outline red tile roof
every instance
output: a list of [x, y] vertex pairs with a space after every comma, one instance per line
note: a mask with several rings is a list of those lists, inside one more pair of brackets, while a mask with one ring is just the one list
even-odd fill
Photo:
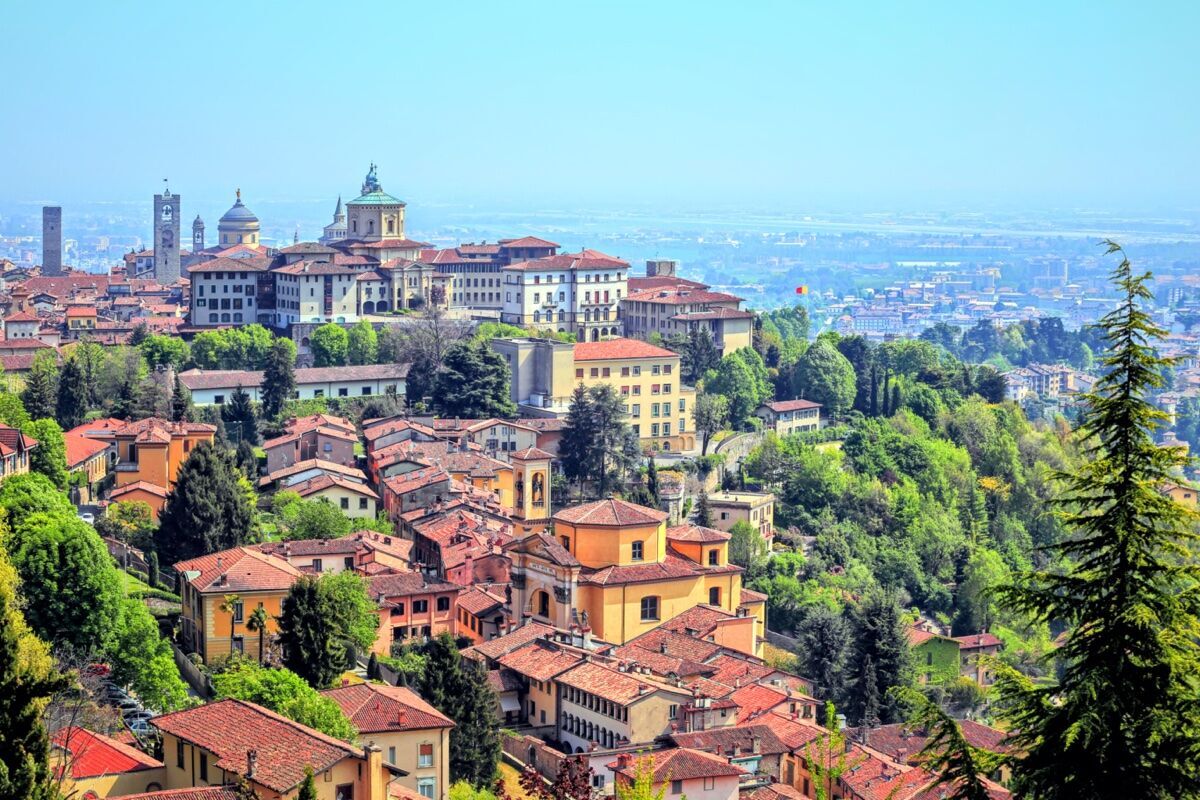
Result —
[[668, 548], [665, 558], [662, 562], [651, 562], [629, 565], [616, 565], [595, 569], [584, 569], [579, 582], [594, 585], [616, 585], [677, 579], [692, 578], [702, 575], [716, 575], [738, 573], [742, 572], [742, 568], [735, 565], [711, 567], [702, 566]]
[[753, 718], [767, 711], [785, 705], [789, 700], [789, 695], [772, 688], [755, 684], [750, 684], [734, 691], [729, 697], [739, 708], [739, 719], [745, 721]]
[[110, 796], [114, 800], [239, 800], [239, 796], [234, 787], [210, 786], [157, 791], [130, 795]]
[[[688, 733], [673, 733], [670, 737], [677, 747], [690, 748], [730, 756], [736, 753], [743, 755], [758, 752], [765, 754], [779, 754], [788, 752], [792, 749], [768, 726], [755, 724], [742, 726], [718, 728]], [[758, 749], [754, 750], [756, 741]]]
[[515, 263], [502, 269], [520, 271], [589, 270], [610, 269], [626, 269], [630, 266], [626, 261], [595, 250], [585, 249], [575, 254], [559, 254]]
[[497, 659], [502, 655], [535, 639], [554, 632], [554, 628], [540, 623], [530, 621], [512, 631], [496, 638], [474, 645], [463, 652], [469, 655], [475, 653], [490, 659]]
[[372, 499], [379, 500], [378, 495], [365, 484], [345, 479], [333, 474], [323, 474], [295, 484], [289, 485], [286, 490], [297, 493], [303, 498], [319, 493], [332, 488], [340, 488], [363, 496]]
[[216, 590], [225, 593], [248, 591], [288, 590], [301, 575], [299, 571], [283, 560], [246, 547], [239, 547], [176, 563], [173, 568], [179, 573], [198, 591]]
[[548, 247], [552, 248], [556, 248], [561, 245], [541, 238], [530, 236], [526, 236], [518, 239], [503, 239], [499, 240], [499, 244], [506, 248], [544, 248]]
[[561, 510], [553, 516], [553, 520], [575, 524], [605, 526], [627, 526], [656, 524], [666, 519], [668, 515], [664, 512], [615, 498], [611, 498], [565, 508]]
[[478, 586], [471, 586], [458, 597], [458, 606], [471, 614], [478, 617], [504, 605], [504, 598], [485, 590]]
[[630, 301], [672, 305], [685, 305], [694, 304], [701, 305], [713, 303], [740, 303], [742, 298], [730, 294], [686, 287], [687, 288], [673, 288], [652, 289], [630, 293], [626, 299]]
[[782, 413], [791, 411], [813, 409], [818, 409], [822, 408], [821, 404], [806, 400], [800, 399], [780, 401], [770, 402], [763, 404], [768, 408], [777, 413]]
[[1003, 641], [994, 634], [985, 632], [985, 633], [972, 634], [953, 638], [960, 644], [960, 650], [970, 650], [989, 647], [998, 647], [1003, 645]]
[[725, 542], [731, 540], [731, 534], [726, 532], [693, 524], [689, 523], [667, 529], [667, 538], [671, 540], [693, 543], [710, 544]]
[[320, 693], [335, 701], [361, 734], [449, 728], [454, 726], [453, 721], [440, 712], [409, 688], [377, 684], [360, 684], [325, 690]]
[[607, 360], [641, 358], [678, 359], [679, 354], [640, 340], [625, 338], [618, 338], [594, 342], [579, 342], [574, 345], [574, 353], [575, 361]]
[[672, 688], [653, 682], [645, 675], [638, 675], [622, 672], [614, 668], [591, 661], [581, 663], [558, 676], [557, 681], [560, 685], [572, 687], [622, 705], [627, 705], [641, 697], [659, 689], [668, 689], [678, 694], [685, 694], [684, 690]]
[[265, 486], [295, 475], [314, 469], [343, 476], [365, 482], [366, 478], [362, 471], [354, 467], [349, 467], [333, 462], [320, 459], [308, 459], [280, 469], [270, 473], [259, 481], [259, 486]]
[[498, 660], [501, 665], [533, 680], [548, 681], [579, 663], [582, 657], [577, 653], [563, 649], [552, 643], [544, 640], [536, 640], [524, 646], [503, 655]]
[[457, 592], [462, 588], [456, 584], [430, 579], [422, 573], [414, 572], [398, 572], [370, 577], [368, 591], [372, 598], [382, 597], [386, 598], [403, 597], [436, 593]]
[[653, 782], [657, 784], [668, 781], [737, 776], [746, 774], [746, 770], [729, 762], [725, 758], [709, 753], [686, 748], [676, 748], [630, 759], [629, 763], [614, 762], [607, 765], [614, 770], [630, 778], [634, 775], [637, 764], [641, 759], [650, 759], [653, 769]]
[[164, 766], [161, 762], [131, 746], [81, 727], [69, 726], [56, 732], [52, 739], [53, 747], [66, 752], [71, 777], [75, 780], [147, 770]]
[[704, 663], [722, 651], [721, 646], [693, 636], [671, 630], [664, 625], [654, 629], [631, 640], [630, 644], [646, 650], [653, 651], [699, 663], [705, 664], [707, 675], [715, 672], [717, 668]]
[[160, 730], [203, 748], [217, 756], [215, 767], [237, 775], [244, 775], [247, 769], [247, 751], [257, 751], [254, 781], [270, 789], [282, 793], [289, 792], [303, 780], [306, 765], [320, 773], [347, 758], [363, 758], [361, 751], [351, 745], [295, 722], [255, 704], [239, 700], [225, 699], [194, 708], [159, 716], [150, 722]]
[[108, 449], [109, 443], [80, 434], [69, 431], [64, 434], [67, 468], [72, 469], [80, 466], [90, 459]]
[[169, 493], [165, 488], [144, 480], [140, 480], [125, 484], [110, 491], [109, 496], [109, 500], [118, 501], [122, 497], [136, 491], [143, 491], [165, 499]]

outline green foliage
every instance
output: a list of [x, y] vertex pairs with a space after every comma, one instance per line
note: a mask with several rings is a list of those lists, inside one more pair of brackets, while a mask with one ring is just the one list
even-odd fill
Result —
[[65, 685], [62, 677], [31, 672], [22, 661], [21, 633], [16, 624], [9, 624], [13, 614], [20, 615], [14, 606], [14, 599], [8, 592], [0, 592], [0, 619], [6, 624], [0, 625], [0, 797], [39, 800], [54, 800], [59, 796], [54, 787], [49, 762], [49, 737], [40, 715], [46, 701]]
[[939, 796], [951, 800], [990, 800], [993, 796], [984, 777], [997, 771], [1007, 759], [997, 754], [973, 746], [967, 742], [957, 722], [918, 691], [909, 689], [901, 691], [898, 697], [908, 708], [908, 725], [927, 732], [928, 738], [919, 755], [924, 767], [938, 777], [931, 787], [946, 787]]
[[750, 420], [758, 406], [772, 397], [774, 390], [765, 364], [757, 352], [751, 348], [742, 348], [722, 358], [716, 369], [709, 372], [705, 377], [704, 388], [706, 393], [723, 395], [729, 399], [729, 422], [736, 427], [745, 429], [751, 425]]
[[442, 369], [436, 379], [433, 396], [434, 406], [442, 416], [462, 418], [514, 418], [518, 412], [510, 396], [510, 370], [504, 358], [485, 341], [470, 339], [455, 343], [445, 352]]
[[702, 393], [696, 396], [693, 412], [694, 425], [696, 432], [702, 436], [702, 455], [707, 455], [707, 450], [712, 436], [725, 429], [729, 422], [730, 412], [730, 402], [727, 396], [719, 394]]
[[806, 350], [797, 363], [793, 377], [793, 390], [796, 396], [822, 404], [824, 413], [835, 418], [843, 416], [854, 403], [856, 395], [856, 380], [854, 367], [833, 345], [824, 340], [819, 340]]
[[444, 633], [430, 641], [426, 648], [427, 663], [419, 684], [419, 694], [456, 723], [450, 734], [450, 772], [452, 781], [464, 780], [478, 789], [492, 785], [500, 753], [499, 724], [496, 714], [497, 700], [482, 663], [462, 659], [450, 635]]
[[140, 599], [130, 598], [122, 601], [120, 608], [120, 621], [110, 650], [114, 679], [131, 687], [148, 707], [162, 711], [179, 710], [188, 703], [188, 690], [179, 673], [169, 644], [160, 634], [158, 623]]
[[20, 396], [4, 391], [0, 391], [0, 424], [17, 429], [22, 429], [31, 421]]
[[800, 661], [800, 672], [814, 682], [814, 697], [828, 701], [842, 697], [847, 679], [846, 667], [852, 644], [847, 623], [841, 613], [826, 606], [817, 606], [807, 615], [798, 630], [798, 640], [797, 655]]
[[850, 625], [854, 647], [849, 659], [848, 675], [855, 676], [846, 689], [846, 712], [850, 718], [864, 723], [877, 711], [879, 721], [886, 724], [901, 719], [901, 710], [893, 687], [909, 687], [913, 680], [911, 658], [901, 611], [895, 598], [876, 591], [867, 595], [851, 608]]
[[63, 430], [53, 418], [47, 418], [28, 422], [22, 426], [23, 432], [37, 441], [37, 445], [29, 455], [31, 471], [44, 475], [60, 490], [66, 490], [68, 479], [65, 441], [63, 437]]
[[43, 513], [66, 516], [74, 516], [75, 510], [65, 494], [61, 492], [43, 475], [35, 473], [10, 476], [0, 483], [0, 506], [7, 512], [9, 524], [15, 528], [23, 524], [29, 515]]
[[[41, 351], [34, 354], [33, 362], [25, 381], [25, 385], [21, 395], [21, 400], [30, 417], [36, 419], [55, 417], [57, 410], [59, 378], [59, 370], [56, 353], [52, 351]], [[13, 427], [18, 426], [9, 420], [9, 414], [3, 414], [5, 423]]]
[[284, 653], [284, 666], [301, 676], [311, 686], [319, 689], [329, 687], [345, 669], [345, 649], [339, 640], [341, 633], [331, 595], [322, 591], [318, 580], [311, 576], [304, 576], [293, 585], [282, 604], [282, 613], [279, 619], [279, 637]]
[[253, 524], [253, 508], [239, 481], [240, 473], [229, 454], [206, 442], [202, 442], [196, 446], [180, 468], [175, 485], [167, 497], [154, 538], [156, 548], [164, 562], [169, 564], [237, 546], [248, 540]]
[[280, 417], [285, 405], [289, 401], [296, 390], [296, 383], [294, 371], [296, 356], [295, 344], [288, 339], [279, 339], [271, 345], [266, 357], [263, 382], [260, 392], [262, 400], [262, 412], [265, 419], [274, 420]]
[[190, 390], [183, 384], [178, 375], [175, 375], [170, 401], [170, 420], [177, 422], [194, 420], [195, 411]]
[[316, 789], [312, 766], [305, 766], [304, 778], [298, 790], [297, 796], [297, 800], [318, 800], [319, 796]]
[[695, 512], [695, 521], [697, 525], [704, 527], [712, 527], [713, 523], [713, 518], [708, 498], [707, 492], [701, 488], [697, 501]]
[[605, 383], [589, 388], [578, 385], [572, 396], [560, 444], [560, 451], [565, 477], [582, 485], [591, 484], [596, 496], [606, 497], [619, 478], [634, 468], [641, 460], [641, 449], [637, 437], [626, 421], [625, 402], [612, 385]]
[[311, 539], [334, 539], [348, 534], [353, 530], [354, 522], [324, 498], [305, 500], [290, 492], [282, 492], [275, 497], [274, 506], [284, 527], [285, 538], [294, 540]]
[[96, 521], [96, 530], [103, 536], [110, 536], [144, 550], [152, 548], [154, 531], [157, 527], [153, 519], [152, 510], [147, 503], [139, 501], [127, 501], [109, 504], [105, 514]]
[[322, 695], [299, 675], [287, 669], [264, 667], [244, 657], [236, 657], [229, 660], [220, 671], [214, 672], [212, 680], [217, 697], [238, 699], [259, 704], [299, 723], [344, 741], [353, 742], [358, 734], [355, 728], [336, 702]]
[[369, 597], [369, 582], [354, 572], [346, 570], [324, 575], [319, 580], [319, 589], [327, 599], [333, 616], [332, 620], [341, 639], [350, 641], [363, 651], [374, 646], [380, 621], [377, 604]]
[[55, 417], [63, 429], [71, 429], [83, 423], [88, 410], [92, 407], [93, 391], [83, 364], [76, 355], [67, 359], [60, 372]]
[[377, 334], [372, 324], [366, 320], [361, 320], [350, 329], [348, 336], [347, 355], [349, 363], [355, 365], [377, 364], [379, 346]]
[[[1000, 669], [998, 685], [1016, 746], [1025, 755], [1012, 766], [1017, 791], [1042, 798], [1196, 797], [1195, 775], [1200, 774], [1200, 708], [1196, 677], [1200, 672], [1200, 571], [1196, 556], [1196, 513], [1159, 490], [1187, 460], [1181, 451], [1158, 446], [1154, 435], [1167, 416], [1150, 402], [1149, 395], [1162, 385], [1162, 369], [1170, 363], [1153, 349], [1166, 335], [1143, 307], [1151, 297], [1148, 274], [1137, 274], [1124, 256], [1111, 277], [1122, 299], [1100, 322], [1105, 342], [1104, 373], [1088, 396], [1079, 432], [1087, 448], [1079, 466], [1058, 476], [1064, 488], [1056, 503], [1070, 535], [1047, 548], [1062, 559], [1062, 567], [1028, 572], [999, 592], [1001, 606], [1039, 621], [1065, 622], [1069, 630], [1059, 653], [1060, 675], [1056, 683], [1038, 686], [1012, 669]], [[1123, 252], [1109, 242], [1109, 254]]]
[[695, 385], [710, 370], [716, 369], [721, 359], [721, 354], [707, 329], [703, 328], [693, 328], [687, 335], [675, 334], [665, 340], [664, 346], [680, 355], [681, 363], [681, 379], [687, 385]]
[[158, 366], [170, 366], [180, 371], [190, 360], [190, 349], [185, 341], [175, 336], [149, 334], [136, 345], [151, 368]]
[[[739, 520], [728, 530], [731, 535], [728, 547], [729, 561], [746, 569], [746, 579], [751, 579], [763, 569], [769, 554], [766, 543], [760, 531], [750, 523], [744, 520]], [[707, 502], [707, 495], [702, 496]]]
[[314, 366], [318, 367], [341, 366], [346, 365], [349, 347], [349, 334], [341, 325], [334, 323], [327, 323], [315, 329], [310, 337], [310, 348], [313, 354]]
[[834, 704], [830, 702], [825, 705], [825, 722], [828, 732], [805, 745], [805, 759], [812, 777], [812, 785], [814, 800], [834, 800], [842, 777], [863, 762], [867, 756], [861, 755], [851, 755], [851, 748], [847, 747], [847, 740], [837, 725], [837, 712]]
[[263, 369], [268, 352], [276, 340], [273, 334], [263, 326], [256, 323], [239, 327], [200, 332], [191, 342], [191, 361], [193, 366], [202, 369], [245, 369], [256, 370]]

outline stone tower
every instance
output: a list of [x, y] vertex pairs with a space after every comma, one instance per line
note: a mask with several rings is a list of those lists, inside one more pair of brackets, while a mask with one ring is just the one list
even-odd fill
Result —
[[203, 221], [198, 214], [192, 225], [192, 253], [195, 254], [205, 249], [205, 226]]
[[169, 285], [177, 282], [181, 276], [180, 249], [181, 196], [170, 193], [169, 188], [164, 185], [164, 193], [154, 195], [154, 277], [160, 284]]
[[61, 226], [62, 210], [60, 206], [45, 206], [43, 210], [43, 222], [42, 245], [43, 249], [42, 264], [42, 274], [49, 276], [62, 275], [62, 230]]

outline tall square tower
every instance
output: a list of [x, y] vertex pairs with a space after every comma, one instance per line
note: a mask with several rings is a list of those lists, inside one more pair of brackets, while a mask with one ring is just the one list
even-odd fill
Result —
[[163, 285], [169, 285], [178, 281], [181, 275], [180, 256], [181, 200], [179, 195], [170, 193], [169, 188], [164, 188], [164, 193], [154, 195], [154, 272], [156, 280]]
[[42, 271], [44, 275], [55, 276], [62, 274], [62, 208], [57, 206], [47, 206], [43, 208], [42, 259]]

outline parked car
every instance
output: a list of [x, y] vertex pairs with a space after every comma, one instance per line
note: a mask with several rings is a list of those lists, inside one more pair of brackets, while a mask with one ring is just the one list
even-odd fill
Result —
[[128, 725], [138, 720], [143, 720], [148, 721], [159, 715], [151, 711], [146, 710], [124, 713], [123, 718]]
[[122, 715], [129, 713], [134, 713], [143, 710], [141, 704], [136, 700], [129, 697], [125, 697], [114, 702], [113, 704]]
[[84, 512], [79, 514], [78, 513], [78, 518], [83, 521], [89, 524], [94, 524], [95, 518], [93, 513], [89, 512]]
[[147, 720], [139, 718], [126, 723], [129, 730], [136, 735], [140, 737], [152, 736], [156, 730], [151, 726]]

